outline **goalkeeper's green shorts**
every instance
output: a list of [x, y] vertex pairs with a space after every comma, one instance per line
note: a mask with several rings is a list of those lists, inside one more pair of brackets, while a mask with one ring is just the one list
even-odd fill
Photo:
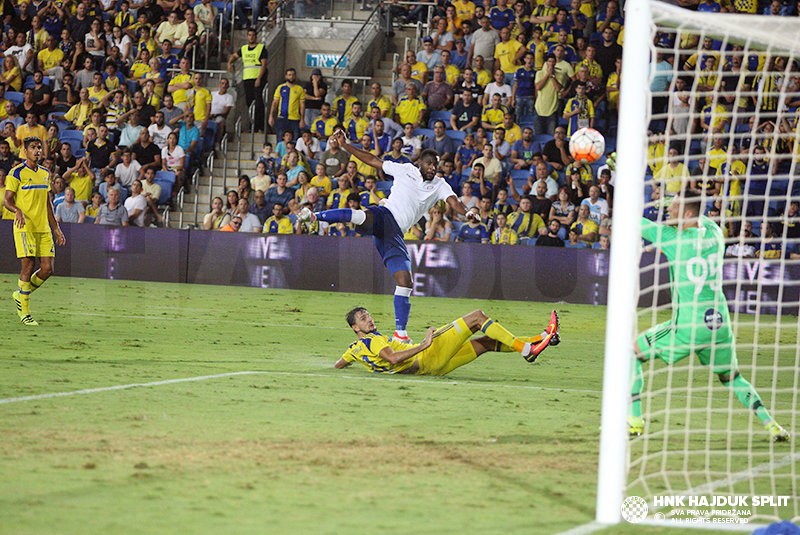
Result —
[[[648, 360], [658, 357], [668, 364], [676, 363], [693, 353], [697, 354], [701, 363], [706, 366], [710, 366], [714, 373], [725, 373], [737, 369], [738, 365], [735, 348], [735, 340], [732, 336], [722, 340], [711, 339], [707, 340], [698, 339], [702, 328], [682, 327], [674, 326], [671, 320], [652, 327], [637, 338], [637, 344], [640, 351]], [[691, 339], [694, 333], [695, 339]]]

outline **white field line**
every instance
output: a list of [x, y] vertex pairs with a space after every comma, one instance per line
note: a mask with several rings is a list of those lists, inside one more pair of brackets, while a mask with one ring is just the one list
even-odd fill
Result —
[[[81, 395], [130, 389], [140, 387], [153, 387], [188, 382], [192, 382], [243, 375], [267, 375], [343, 379], [372, 381], [376, 380], [383, 381], [388, 379], [372, 375], [367, 376], [349, 375], [338, 375], [290, 372], [256, 371], [241, 371], [211, 375], [165, 380], [146, 383], [135, 383], [65, 392], [43, 394], [0, 399], [0, 404], [5, 404], [76, 395]], [[506, 388], [558, 392], [599, 394], [602, 392], [595, 390], [569, 389], [522, 385], [487, 383], [480, 383], [465, 381], [442, 381], [405, 379], [394, 377], [389, 381], [396, 382], [436, 386], [469, 386], [491, 388]]]

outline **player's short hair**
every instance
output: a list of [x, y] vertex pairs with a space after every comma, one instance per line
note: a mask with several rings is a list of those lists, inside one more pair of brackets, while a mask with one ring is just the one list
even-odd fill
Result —
[[440, 156], [436, 150], [432, 149], [424, 149], [421, 153], [419, 157], [420, 161], [429, 160], [434, 160], [438, 163]]
[[355, 316], [360, 312], [368, 312], [366, 308], [358, 306], [352, 309], [346, 315], [346, 320], [351, 328], [356, 322]]
[[42, 140], [37, 136], [31, 136], [24, 139], [23, 144], [24, 148], [27, 152], [27, 150], [32, 143], [37, 142], [41, 145], [42, 144]]
[[683, 202], [683, 211], [689, 210], [696, 216], [697, 216], [703, 213], [702, 208], [702, 200], [700, 194], [690, 191], [685, 191], [680, 196], [676, 196], [673, 202]]

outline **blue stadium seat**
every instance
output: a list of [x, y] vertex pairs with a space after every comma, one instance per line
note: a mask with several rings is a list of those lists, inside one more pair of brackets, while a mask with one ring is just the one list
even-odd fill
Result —
[[457, 147], [463, 144], [464, 140], [466, 136], [466, 132], [461, 131], [448, 130], [444, 133], [457, 144]]
[[605, 149], [606, 154], [608, 154], [615, 151], [616, 147], [617, 141], [615, 137], [606, 137], [606, 151]]
[[22, 92], [6, 91], [5, 94], [5, 98], [10, 101], [17, 105], [23, 102], [24, 96]]
[[452, 222], [453, 228], [453, 230], [451, 234], [450, 241], [455, 241], [462, 226], [466, 224], [465, 222], [455, 221]]
[[289, 219], [293, 227], [296, 224], [297, 220], [297, 215], [295, 214], [289, 214]]
[[59, 133], [59, 140], [63, 142], [67, 140], [76, 140], [81, 144], [84, 138], [82, 130], [64, 130]]
[[428, 123], [429, 128], [433, 128], [434, 123], [438, 120], [442, 120], [445, 124], [445, 128], [448, 129], [450, 128], [449, 117], [453, 114], [449, 111], [432, 111]]
[[321, 152], [324, 152], [326, 150], [327, 146], [327, 141], [320, 141], [320, 148]]
[[523, 179], [527, 180], [528, 176], [530, 175], [530, 171], [526, 169], [522, 169], [518, 170], [516, 169], [512, 169], [510, 173], [512, 179]]
[[377, 190], [385, 193], [387, 194], [387, 196], [390, 191], [393, 184], [393, 180], [385, 180], [383, 181], [379, 180], [376, 184]]
[[745, 123], [744, 123], [737, 125], [735, 132], [736, 134], [748, 133], [750, 132], [750, 128], [749, 124]]
[[70, 145], [72, 154], [77, 157], [78, 151], [85, 151], [82, 147], [82, 139], [66, 138], [64, 139], [60, 139], [61, 143], [66, 143]]
[[[523, 188], [528, 182], [527, 176], [526, 178], [512, 178], [514, 186], [518, 193], [521, 195], [523, 194]], [[509, 201], [513, 200], [514, 199], [509, 199]]]
[[549, 134], [534, 134], [533, 140], [539, 142], [543, 149], [546, 143], [551, 140], [555, 137]]
[[[35, 85], [32, 74], [31, 76], [30, 74], [26, 79], [26, 80], [23, 86], [23, 91], [28, 88], [33, 88]], [[43, 84], [49, 86], [50, 86], [50, 81], [49, 77], [45, 76], [43, 76]]]
[[129, 91], [132, 96], [134, 92], [135, 92], [138, 86], [138, 81], [136, 80], [127, 80], [127, 84]]
[[417, 128], [414, 132], [415, 137], [416, 136], [422, 136], [426, 139], [431, 137], [435, 135], [432, 129], [421, 128]]
[[95, 221], [95, 217], [93, 216], [85, 216], [84, 223], [93, 224]]
[[72, 152], [74, 156], [78, 159], [83, 158], [86, 154], [86, 149], [82, 148], [77, 148], [76, 150], [70, 141], [70, 144], [72, 148]]
[[172, 191], [176, 180], [176, 176], [174, 172], [170, 171], [157, 171], [154, 182], [160, 185], [162, 189], [161, 194], [157, 202], [158, 205], [166, 205], [170, 200], [172, 195]]

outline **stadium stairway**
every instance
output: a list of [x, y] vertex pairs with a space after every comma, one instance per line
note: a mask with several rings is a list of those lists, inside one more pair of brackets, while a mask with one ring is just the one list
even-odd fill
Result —
[[[236, 139], [233, 127], [233, 121], [229, 120], [227, 150], [224, 155], [219, 145], [215, 149], [215, 156], [212, 169], [206, 168], [207, 154], [204, 158], [200, 176], [196, 184], [192, 184], [191, 192], [185, 195], [182, 209], [178, 208], [170, 214], [169, 226], [173, 228], [188, 228], [202, 224], [203, 215], [208, 212], [211, 198], [219, 196], [224, 198], [227, 191], [238, 188], [237, 153], [241, 142], [241, 174], [254, 175], [256, 162], [261, 153], [261, 146], [265, 140], [263, 134], [255, 134], [255, 144], [250, 132], [243, 132], [240, 139]], [[372, 75], [382, 86], [384, 95], [391, 97], [392, 89], [392, 68], [394, 64], [394, 53], [398, 54], [398, 61], [402, 61], [407, 39], [409, 48], [415, 50], [414, 40], [416, 35], [415, 26], [406, 26], [395, 29], [395, 34], [388, 43], [387, 52]], [[356, 0], [356, 9], [351, 11], [351, 0], [335, 0], [332, 17], [344, 20], [366, 20], [370, 11], [360, 11], [361, 1]], [[246, 42], [246, 33], [242, 31], [235, 31], [233, 49]], [[206, 87], [211, 91], [218, 90], [218, 78], [207, 81]], [[267, 139], [275, 146], [277, 142], [274, 134], [270, 134]], [[366, 87], [366, 99], [371, 98], [369, 88]], [[195, 221], [195, 198], [197, 202], [197, 218]], [[213, 173], [213, 188], [208, 191]], [[335, 96], [330, 94], [328, 101], [332, 101]], [[255, 153], [251, 159], [251, 145]], [[228, 160], [226, 167], [223, 159], [227, 156]], [[231, 111], [232, 116], [237, 112], [237, 108]]]

